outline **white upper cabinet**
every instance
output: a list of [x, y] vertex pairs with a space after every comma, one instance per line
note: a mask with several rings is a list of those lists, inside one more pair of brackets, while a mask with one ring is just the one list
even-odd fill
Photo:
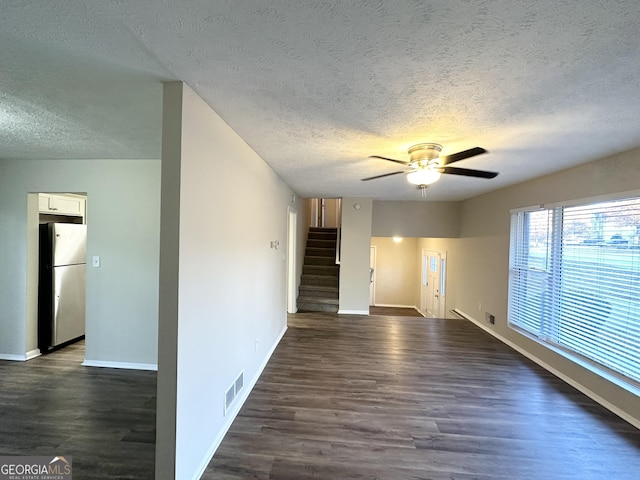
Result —
[[80, 195], [62, 194], [51, 194], [39, 193], [39, 209], [40, 213], [47, 213], [59, 215], [63, 215], [80, 216], [84, 217], [85, 211], [86, 198]]

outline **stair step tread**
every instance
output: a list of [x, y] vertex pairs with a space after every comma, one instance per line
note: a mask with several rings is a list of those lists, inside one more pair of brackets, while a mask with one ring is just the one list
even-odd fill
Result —
[[322, 254], [323, 252], [311, 252], [307, 251], [307, 253], [315, 253], [317, 254], [312, 256], [323, 257], [328, 258], [334, 260], [335, 258], [335, 250], [332, 251], [323, 255]]
[[314, 227], [309, 229], [300, 284], [298, 291], [298, 311], [317, 312], [337, 312], [339, 303], [339, 266], [335, 262], [337, 242], [337, 228], [318, 228]]
[[339, 299], [339, 292], [337, 288], [334, 290], [320, 290], [304, 289], [300, 288], [298, 293], [299, 297], [308, 298], [316, 298]]
[[312, 297], [298, 297], [297, 302], [300, 303], [310, 304], [311, 303], [331, 304], [338, 305], [339, 303], [339, 299], [335, 298]]
[[325, 265], [303, 265], [303, 274], [322, 274], [334, 276], [339, 273], [339, 269], [337, 266]]
[[337, 278], [333, 279], [325, 277], [324, 278], [308, 279], [306, 280], [305, 284], [310, 285], [310, 284], [315, 285], [337, 286], [338, 286], [338, 280]]
[[329, 304], [307, 303], [302, 303], [298, 305], [298, 312], [302, 313], [307, 312], [318, 312], [333, 313], [337, 313], [339, 309], [339, 305]]
[[334, 262], [334, 258], [332, 257], [323, 256], [313, 255], [305, 255], [305, 263], [306, 265], [308, 261], [319, 260], [325, 261], [328, 257], [329, 258]]
[[300, 286], [305, 286], [324, 285], [333, 287], [338, 288], [339, 278], [338, 276], [313, 276], [305, 275], [301, 280]]
[[311, 285], [310, 285], [300, 285], [300, 290], [311, 290], [318, 291], [335, 292], [339, 292], [339, 288], [336, 286]]

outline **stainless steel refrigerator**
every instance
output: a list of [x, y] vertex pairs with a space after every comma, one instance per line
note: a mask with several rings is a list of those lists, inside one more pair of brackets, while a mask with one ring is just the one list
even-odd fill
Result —
[[86, 225], [66, 223], [48, 223], [40, 225], [40, 262], [38, 318], [39, 348], [43, 352], [85, 335], [85, 287], [86, 265]]

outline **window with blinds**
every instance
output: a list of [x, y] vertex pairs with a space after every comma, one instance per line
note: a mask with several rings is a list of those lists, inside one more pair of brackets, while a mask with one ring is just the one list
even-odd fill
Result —
[[597, 203], [531, 209], [512, 213], [508, 320], [511, 326], [522, 329], [540, 340], [577, 354], [635, 382], [640, 382], [640, 198], [628, 198]]

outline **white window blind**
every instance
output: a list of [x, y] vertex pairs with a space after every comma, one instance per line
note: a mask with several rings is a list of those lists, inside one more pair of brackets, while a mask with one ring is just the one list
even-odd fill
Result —
[[512, 215], [511, 236], [509, 302], [509, 323], [528, 332], [541, 340], [578, 354], [636, 382], [640, 382], [640, 198], [631, 198], [619, 200], [517, 212]]

